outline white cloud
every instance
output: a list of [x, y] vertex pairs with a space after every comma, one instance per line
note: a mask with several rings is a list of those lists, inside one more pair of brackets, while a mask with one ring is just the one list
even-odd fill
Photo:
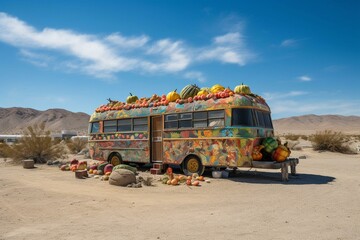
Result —
[[164, 71], [175, 72], [183, 70], [190, 64], [191, 60], [190, 56], [186, 49], [183, 46], [183, 42], [179, 41], [172, 42], [171, 40], [167, 39], [163, 39], [156, 42], [153, 46], [148, 49], [147, 54], [152, 55], [160, 55], [165, 58], [159, 63], [154, 64], [149, 62], [144, 62], [143, 66], [146, 70], [153, 71], [159, 71], [163, 70]]
[[292, 39], [286, 39], [282, 41], [280, 45], [282, 47], [294, 47], [298, 45], [298, 40]]
[[264, 93], [264, 95], [263, 95], [266, 100], [277, 100], [286, 99], [288, 98], [301, 96], [309, 94], [308, 92], [300, 91], [292, 91], [288, 92], [278, 92], [268, 93]]
[[[118, 33], [112, 33], [105, 37], [81, 33], [65, 29], [60, 29], [46, 28], [39, 30], [13, 16], [0, 12], [0, 40], [19, 49], [21, 57], [35, 65], [44, 67], [49, 66], [49, 63], [56, 65], [55, 69], [63, 69], [73, 71], [79, 71], [95, 77], [104, 78], [112, 78], [116, 73], [124, 71], [141, 71], [154, 73], [163, 72], [173, 73], [185, 71], [192, 64], [201, 64], [207, 61], [217, 61], [229, 64], [236, 64], [242, 66], [246, 65], [254, 56], [245, 46], [245, 41], [240, 31], [233, 31], [223, 35], [215, 37], [210, 45], [196, 48], [189, 47], [182, 41], [178, 40], [162, 39], [154, 41], [150, 41], [150, 37], [144, 35], [127, 37]], [[46, 60], [46, 56], [51, 56], [51, 61]], [[199, 75], [198, 80], [205, 79]]]
[[138, 37], [125, 37], [118, 33], [114, 33], [112, 34], [111, 34], [105, 38], [108, 41], [116, 45], [117, 46], [125, 49], [128, 48], [132, 49], [137, 48], [143, 47], [145, 44], [149, 42], [149, 37], [145, 35], [142, 35]]
[[301, 81], [311, 81], [312, 80], [309, 76], [305, 75], [301, 76], [300, 75], [297, 79]]
[[239, 64], [237, 65], [243, 66], [247, 64], [249, 60], [255, 57], [245, 46], [245, 42], [243, 38], [239, 32], [232, 32], [222, 36], [218, 36], [214, 38], [213, 43], [210, 47], [205, 48], [200, 51], [197, 58], [199, 61], [208, 60], [217, 60], [226, 63]]
[[203, 73], [196, 71], [192, 71], [190, 72], [186, 72], [184, 75], [185, 78], [190, 79], [195, 79], [200, 82], [202, 82], [200, 83], [206, 82], [206, 78], [204, 77]]

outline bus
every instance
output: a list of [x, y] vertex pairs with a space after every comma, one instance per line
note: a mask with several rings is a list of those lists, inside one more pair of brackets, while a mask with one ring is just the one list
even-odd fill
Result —
[[206, 167], [221, 168], [235, 168], [251, 165], [253, 147], [259, 145], [264, 138], [274, 136], [273, 127], [270, 108], [262, 97], [254, 94], [238, 94], [234, 93], [229, 96], [216, 98], [215, 94], [211, 97], [195, 101], [181, 102], [170, 102], [166, 105], [159, 105], [139, 107], [133, 104], [122, 109], [108, 108], [94, 112], [91, 116], [89, 122], [89, 151], [92, 159], [107, 161], [115, 166], [121, 163], [134, 163], [138, 164], [159, 163], [165, 166], [178, 165], [186, 175], [203, 174]]

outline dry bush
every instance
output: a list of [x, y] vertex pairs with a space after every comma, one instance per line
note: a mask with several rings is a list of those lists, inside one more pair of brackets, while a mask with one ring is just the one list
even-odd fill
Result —
[[33, 159], [37, 163], [45, 163], [49, 160], [53, 160], [64, 156], [65, 152], [64, 146], [53, 140], [50, 135], [50, 131], [45, 130], [45, 123], [38, 125], [30, 126], [24, 131], [23, 136], [18, 142], [10, 147], [10, 155], [9, 157], [13, 158], [15, 163], [20, 163], [21, 160], [26, 159]]
[[0, 143], [0, 157], [4, 158], [8, 158], [10, 156], [11, 150], [10, 146], [6, 143]]
[[294, 134], [287, 134], [283, 137], [285, 137], [285, 139], [289, 140], [294, 141], [298, 140], [300, 137], [300, 135]]
[[295, 134], [287, 134], [283, 137], [285, 137], [285, 139], [293, 141], [295, 141], [299, 139], [308, 140], [308, 136], [307, 135]]
[[70, 152], [75, 154], [78, 153], [85, 148], [86, 148], [88, 141], [85, 139], [76, 138], [71, 140], [70, 140], [66, 142], [67, 147], [69, 148]]
[[344, 134], [340, 132], [334, 132], [330, 130], [324, 130], [326, 131], [318, 132], [311, 136], [311, 140], [314, 150], [319, 150], [343, 153], [347, 153], [348, 154], [353, 153], [353, 152], [349, 146], [344, 143], [348, 142], [348, 137]]

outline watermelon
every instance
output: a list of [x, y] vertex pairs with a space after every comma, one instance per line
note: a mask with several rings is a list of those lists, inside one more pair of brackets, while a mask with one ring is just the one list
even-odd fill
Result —
[[197, 94], [200, 90], [200, 89], [197, 85], [193, 84], [191, 84], [186, 86], [181, 90], [180, 95], [180, 97], [183, 99], [187, 99], [187, 98], [196, 96]]

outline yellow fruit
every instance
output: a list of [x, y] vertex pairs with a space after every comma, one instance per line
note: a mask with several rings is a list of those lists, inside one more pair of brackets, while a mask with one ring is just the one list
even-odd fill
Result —
[[210, 93], [215, 93], [220, 92], [224, 90], [225, 90], [225, 88], [219, 84], [215, 84], [217, 85], [212, 86], [210, 90], [212, 92]]
[[209, 94], [210, 93], [206, 90], [200, 90], [197, 94], [197, 96], [200, 96]]
[[168, 93], [166, 97], [166, 99], [170, 102], [174, 102], [178, 99], [180, 99], [180, 95], [176, 92], [176, 88], [174, 91]]

